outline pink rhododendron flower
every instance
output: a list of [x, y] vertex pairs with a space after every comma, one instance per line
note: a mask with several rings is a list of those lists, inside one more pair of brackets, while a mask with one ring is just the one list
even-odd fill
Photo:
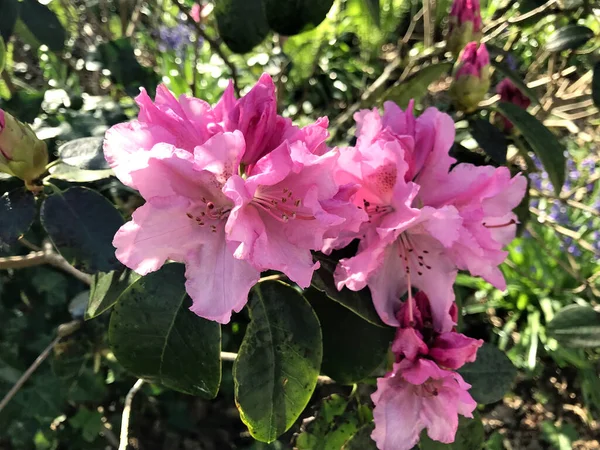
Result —
[[423, 359], [411, 360], [407, 359], [393, 365], [393, 369], [383, 378], [377, 379], [377, 390], [371, 397], [375, 405], [373, 412], [375, 428], [371, 436], [380, 450], [409, 450], [418, 442], [420, 433], [425, 427], [430, 438], [445, 443], [453, 443], [458, 425], [458, 414], [472, 418], [472, 412], [476, 407], [476, 403], [468, 392], [469, 386], [457, 372], [440, 369], [433, 361]]
[[[395, 313], [401, 303], [401, 297], [414, 287], [424, 291], [433, 302], [431, 306], [434, 326], [437, 332], [451, 331], [454, 323], [448, 312], [454, 300], [453, 285], [458, 268], [483, 277], [501, 289], [506, 285], [497, 266], [507, 257], [502, 248], [514, 237], [516, 230], [516, 216], [510, 211], [517, 206], [524, 194], [526, 182], [521, 175], [511, 178], [508, 169], [459, 164], [450, 171], [450, 167], [455, 161], [448, 153], [454, 141], [454, 123], [450, 117], [431, 108], [415, 119], [411, 110], [404, 112], [395, 104], [386, 101], [383, 116], [376, 110], [356, 113], [358, 141], [355, 147], [342, 150], [336, 177], [339, 183], [356, 183], [361, 186], [352, 201], [369, 214], [369, 221], [362, 226], [357, 236], [361, 239], [356, 257], [341, 260], [335, 274], [337, 286], [358, 290], [368, 285], [376, 308], [383, 321], [394, 326], [399, 325]], [[349, 239], [343, 239], [338, 245], [345, 245]]]
[[269, 76], [263, 75], [257, 85], [243, 98], [235, 100], [230, 87], [215, 108], [198, 99], [182, 96], [178, 100], [163, 86], [159, 86], [154, 103], [143, 90], [137, 100], [141, 110], [137, 121], [115, 126], [107, 132], [104, 148], [106, 158], [122, 183], [138, 190], [146, 202], [119, 231], [114, 238], [117, 259], [142, 275], [157, 270], [168, 260], [186, 263], [186, 289], [193, 301], [191, 310], [200, 316], [223, 323], [228, 322], [232, 311], [239, 311], [246, 303], [249, 289], [258, 281], [260, 272], [268, 268], [280, 270], [303, 287], [308, 287], [314, 268], [310, 251], [322, 248], [324, 239], [335, 234], [337, 229], [348, 227], [358, 230], [364, 213], [343, 199], [352, 193], [352, 186], [338, 186], [333, 177], [333, 169], [339, 156], [337, 151], [323, 151], [327, 122], [322, 120], [304, 129], [298, 129], [276, 114], [274, 86]]

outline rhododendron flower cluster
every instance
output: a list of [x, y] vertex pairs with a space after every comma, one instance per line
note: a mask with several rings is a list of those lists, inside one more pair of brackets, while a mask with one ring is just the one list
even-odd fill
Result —
[[[525, 192], [526, 180], [520, 175], [511, 178], [508, 168], [479, 167], [469, 164], [459, 164], [450, 169], [456, 160], [448, 155], [455, 138], [454, 123], [449, 116], [431, 108], [415, 119], [411, 105], [405, 113], [395, 103], [385, 102], [383, 116], [376, 109], [358, 112], [355, 116], [358, 131], [356, 147], [342, 149], [336, 178], [339, 183], [357, 183], [360, 187], [352, 201], [370, 215], [355, 238], [361, 238], [356, 257], [341, 260], [335, 274], [338, 289], [345, 286], [355, 291], [369, 286], [376, 309], [382, 320], [390, 325], [398, 326], [396, 315], [402, 296], [416, 286], [432, 299], [432, 314], [435, 327], [441, 332], [448, 331], [455, 325], [447, 313], [454, 299], [453, 286], [458, 269], [467, 271], [482, 277], [500, 289], [505, 289], [505, 282], [498, 266], [508, 254], [502, 248], [515, 237], [517, 220], [512, 211], [520, 202]], [[346, 236], [339, 245], [349, 241]]]
[[186, 289], [193, 301], [192, 311], [202, 317], [224, 323], [229, 322], [232, 311], [239, 311], [246, 303], [249, 290], [259, 279], [260, 272], [269, 269], [279, 270], [302, 287], [309, 287], [313, 271], [318, 265], [313, 262], [311, 251], [320, 249], [325, 239], [335, 237], [341, 228], [357, 230], [365, 214], [345, 200], [352, 191], [351, 186], [340, 186], [332, 176], [340, 153], [325, 147], [327, 119], [322, 119], [303, 129], [293, 126], [289, 120], [277, 115], [274, 86], [270, 76], [263, 75], [257, 85], [243, 98], [235, 100], [231, 84], [215, 108], [201, 100], [184, 96], [177, 99], [163, 86], [159, 86], [154, 103], [143, 89], [137, 100], [140, 110], [138, 120], [118, 125], [107, 132], [104, 147], [105, 157], [123, 183], [139, 191], [146, 202], [118, 232], [114, 239], [117, 259], [142, 275], [158, 270], [168, 259], [186, 263]]
[[[372, 435], [380, 450], [408, 450], [418, 442], [421, 431], [425, 428], [431, 439], [446, 443], [453, 443], [458, 425], [458, 414], [471, 418], [476, 403], [468, 392], [469, 386], [455, 370], [475, 360], [477, 350], [484, 342], [469, 338], [454, 331], [440, 332], [433, 326], [429, 300], [423, 292], [418, 292], [413, 298], [411, 294], [396, 314], [399, 325], [392, 347], [396, 360], [391, 371], [383, 378], [377, 380], [377, 391], [371, 396], [375, 404], [374, 415], [375, 428]], [[455, 322], [457, 310], [454, 303], [446, 314]]]
[[[481, 343], [457, 333], [453, 286], [458, 270], [466, 270], [503, 290], [506, 284], [498, 266], [508, 254], [502, 248], [515, 237], [517, 218], [512, 211], [521, 201], [527, 184], [523, 176], [512, 177], [508, 169], [457, 163], [449, 154], [455, 135], [453, 119], [431, 107], [415, 118], [412, 102], [407, 111], [387, 101], [382, 114], [376, 109], [356, 112], [357, 140], [355, 147], [327, 148], [327, 117], [300, 129], [278, 114], [274, 85], [270, 77], [265, 74], [245, 96], [236, 100], [231, 84], [214, 107], [201, 100], [184, 96], [177, 99], [161, 85], [153, 102], [143, 89], [137, 100], [140, 107], [139, 119], [114, 127], [107, 133], [104, 148], [106, 158], [121, 182], [137, 190], [146, 201], [114, 237], [119, 261], [143, 275], [159, 269], [168, 259], [186, 264], [186, 289], [193, 301], [191, 310], [202, 317], [224, 323], [245, 306], [249, 291], [265, 270], [278, 270], [302, 287], [308, 287], [318, 265], [310, 251], [331, 252], [359, 239], [356, 256], [340, 260], [333, 276], [338, 289], [370, 289], [374, 306], [384, 323], [398, 328], [392, 349], [397, 358], [390, 373], [378, 381], [378, 390], [373, 396], [376, 427], [373, 436], [380, 450], [412, 448], [424, 427], [432, 439], [450, 443], [455, 437], [459, 414], [470, 417], [476, 404], [468, 393], [469, 385], [454, 371], [474, 358]], [[480, 64], [482, 47], [476, 51], [474, 65]], [[466, 75], [479, 80], [480, 73]]]

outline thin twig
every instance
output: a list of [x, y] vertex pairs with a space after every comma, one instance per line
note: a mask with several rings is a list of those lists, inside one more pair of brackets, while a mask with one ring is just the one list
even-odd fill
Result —
[[131, 409], [132, 402], [135, 395], [137, 393], [144, 383], [144, 380], [138, 379], [126, 396], [125, 401], [122, 417], [121, 426], [120, 437], [120, 441], [118, 450], [127, 450], [128, 444], [128, 438], [129, 424]]
[[31, 376], [35, 371], [44, 361], [48, 356], [56, 344], [61, 340], [63, 336], [59, 335], [47, 346], [31, 365], [4, 397], [0, 403], [0, 413], [9, 402]]
[[142, 0], [137, 0], [135, 4], [128, 24], [125, 33], [126, 38], [132, 36], [140, 16], [142, 5], [143, 4]]
[[210, 46], [213, 50], [224, 62], [230, 70], [235, 92], [239, 98], [240, 95], [240, 90], [237, 75], [237, 70], [235, 66], [225, 54], [222, 50], [218, 42], [207, 35], [200, 25], [193, 20], [190, 10], [178, 0], [174, 0], [173, 2], [186, 17], [189, 24], [194, 27], [196, 31]]

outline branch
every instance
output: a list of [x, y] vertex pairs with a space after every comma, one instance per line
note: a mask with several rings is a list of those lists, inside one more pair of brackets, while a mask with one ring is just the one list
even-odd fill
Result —
[[120, 441], [119, 445], [118, 450], [127, 450], [128, 444], [128, 432], [131, 408], [132, 402], [135, 395], [143, 385], [144, 380], [138, 379], [126, 396], [125, 401], [122, 418], [120, 436]]
[[202, 27], [192, 19], [190, 10], [184, 5], [180, 3], [180, 0], [175, 0], [173, 2], [186, 17], [187, 22], [194, 27], [199, 36], [200, 36], [207, 42], [213, 50], [224, 62], [230, 70], [235, 91], [238, 97], [240, 96], [240, 90], [237, 75], [237, 70], [234, 64], [229, 59], [222, 50], [218, 42], [206, 35], [206, 34]]
[[60, 326], [59, 325], [57, 335], [53, 341], [45, 348], [9, 391], [4, 397], [0, 403], [0, 413], [15, 395], [44, 361], [47, 358], [54, 347], [61, 339], [71, 334], [79, 328], [81, 323], [78, 321], [74, 321]]

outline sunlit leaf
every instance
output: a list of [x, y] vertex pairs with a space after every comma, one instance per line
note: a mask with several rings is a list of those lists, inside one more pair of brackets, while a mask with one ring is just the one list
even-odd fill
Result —
[[558, 311], [552, 320], [547, 326], [546, 330], [549, 336], [553, 337], [561, 344], [567, 347], [584, 348], [595, 348], [600, 347], [600, 312], [596, 311], [592, 307], [580, 305], [569, 305]]
[[569, 49], [574, 50], [584, 45], [594, 36], [594, 32], [587, 27], [579, 25], [569, 25], [559, 29], [549, 36], [545, 45], [545, 49], [550, 52], [557, 52]]

